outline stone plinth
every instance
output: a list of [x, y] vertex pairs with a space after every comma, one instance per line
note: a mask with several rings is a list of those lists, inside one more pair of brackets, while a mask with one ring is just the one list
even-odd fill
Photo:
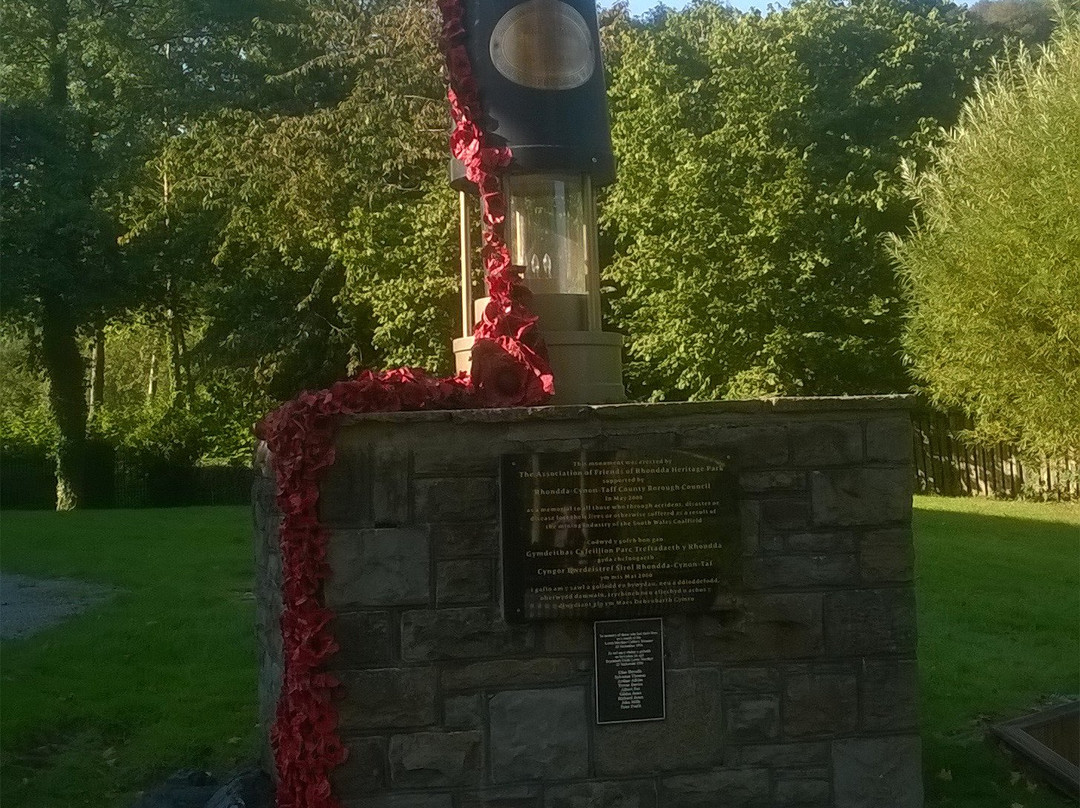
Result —
[[[906, 397], [877, 397], [385, 414], [346, 418], [337, 438], [337, 459], [322, 485], [321, 519], [331, 532], [326, 602], [338, 613], [341, 730], [351, 756], [334, 777], [335, 792], [348, 808], [600, 808], [761, 807], [916, 808], [922, 804], [916, 708], [916, 641], [911, 529], [911, 440]], [[499, 606], [498, 471], [500, 454], [579, 450], [703, 450], [729, 452], [738, 463], [742, 545], [738, 586], [721, 593], [711, 613], [664, 618], [668, 716], [664, 721], [598, 726], [594, 719], [592, 624], [581, 620], [508, 625]], [[280, 568], [271, 480], [264, 477], [256, 493], [262, 717], [268, 727], [280, 677]]]

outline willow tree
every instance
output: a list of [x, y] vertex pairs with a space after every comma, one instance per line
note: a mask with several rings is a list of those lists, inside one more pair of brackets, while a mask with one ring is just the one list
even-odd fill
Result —
[[1027, 453], [1055, 455], [1080, 448], [1080, 20], [1075, 14], [1059, 31], [1048, 52], [1038, 60], [1025, 50], [999, 64], [992, 79], [982, 84], [964, 108], [959, 124], [936, 151], [934, 170], [908, 173], [907, 184], [920, 209], [916, 228], [894, 247], [906, 280], [911, 309], [904, 341], [915, 373], [931, 397], [942, 405], [961, 407], [973, 416], [983, 439], [1016, 441]]

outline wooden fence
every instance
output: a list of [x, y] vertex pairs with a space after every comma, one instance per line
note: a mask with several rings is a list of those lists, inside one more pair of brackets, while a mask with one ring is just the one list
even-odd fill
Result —
[[957, 414], [949, 414], [925, 408], [913, 411], [914, 442], [915, 490], [919, 493], [931, 493], [948, 496], [986, 496], [1003, 498], [1080, 499], [1080, 453], [1071, 453], [1062, 458], [1025, 461], [1019, 457], [1014, 447], [1004, 444], [990, 446], [976, 445], [965, 440], [963, 434], [974, 427], [971, 418]]

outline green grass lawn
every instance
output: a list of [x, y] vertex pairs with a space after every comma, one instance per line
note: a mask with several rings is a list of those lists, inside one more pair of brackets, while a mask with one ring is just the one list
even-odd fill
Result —
[[927, 805], [935, 807], [994, 808], [1061, 806], [1074, 804], [1039, 787], [1033, 791], [982, 740], [987, 723], [1023, 714], [1046, 699], [1080, 691], [1080, 507], [1072, 505], [916, 497], [915, 522], [922, 718]]
[[0, 517], [2, 570], [44, 577], [69, 577], [112, 584], [124, 590], [113, 601], [32, 638], [3, 643], [0, 664], [0, 796], [5, 807], [62, 808], [69, 806], [129, 806], [137, 792], [179, 768], [204, 767], [221, 771], [253, 755], [255, 732], [255, 670], [252, 542], [249, 512], [244, 506], [184, 509], [91, 511], [74, 513], [4, 512]]
[[[28, 808], [126, 808], [137, 792], [178, 768], [199, 766], [221, 771], [254, 754], [255, 668], [249, 514], [245, 507], [67, 513], [5, 512], [0, 519], [3, 570], [45, 577], [70, 577], [113, 584], [124, 591], [109, 604], [26, 640], [4, 642], [0, 662], [0, 785], [3, 804]], [[1077, 692], [1080, 654], [1080, 507], [918, 497], [915, 517], [927, 803], [934, 808], [1059, 808], [1070, 803], [1039, 788], [1032, 792], [982, 740], [986, 720], [1018, 715], [1045, 698]]]

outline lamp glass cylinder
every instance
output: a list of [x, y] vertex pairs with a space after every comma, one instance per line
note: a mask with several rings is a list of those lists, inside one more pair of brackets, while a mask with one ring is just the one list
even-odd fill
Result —
[[508, 245], [513, 263], [525, 267], [525, 280], [533, 294], [587, 294], [587, 274], [590, 261], [588, 233], [590, 228], [595, 228], [595, 217], [582, 175], [534, 174], [530, 175], [512, 175], [507, 179], [508, 213]]

